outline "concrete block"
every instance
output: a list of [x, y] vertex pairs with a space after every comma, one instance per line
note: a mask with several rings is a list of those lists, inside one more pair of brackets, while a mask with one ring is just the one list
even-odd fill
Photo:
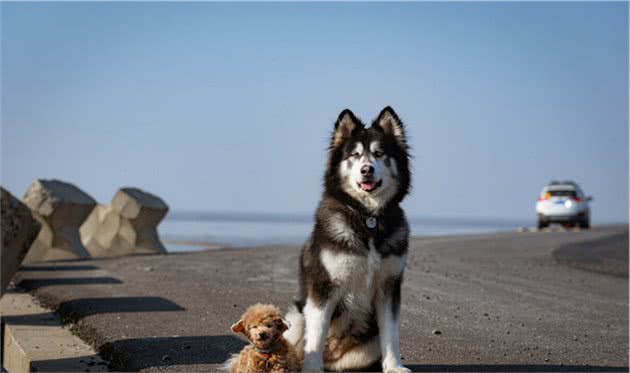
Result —
[[136, 188], [122, 188], [114, 195], [111, 205], [98, 205], [80, 228], [81, 239], [83, 244], [93, 257], [107, 257], [141, 253], [165, 253], [166, 249], [159, 239], [157, 227], [168, 211], [168, 207], [162, 199], [154, 195]]
[[96, 201], [87, 194], [72, 184], [57, 180], [40, 180], [34, 182], [26, 193], [23, 199], [24, 203], [31, 208], [35, 217], [39, 220], [43, 227], [24, 261], [58, 260], [58, 259], [90, 258], [89, 253], [82, 243], [80, 238], [79, 229], [96, 205]]
[[2, 187], [0, 187], [0, 222], [1, 226], [0, 233], [1, 238], [0, 255], [0, 296], [1, 296], [20, 265], [38, 234], [41, 228], [41, 224], [34, 218], [30, 209], [18, 199]]
[[0, 313], [3, 318], [4, 325], [2, 345], [2, 365], [9, 373], [44, 372], [81, 372], [86, 371], [99, 372], [108, 371], [106, 362], [101, 359], [93, 349], [61, 325], [53, 312], [38, 305], [28, 293], [9, 291], [0, 301]]
[[157, 231], [157, 226], [168, 212], [168, 206], [162, 199], [148, 192], [135, 188], [121, 188], [114, 196], [112, 200], [112, 208], [120, 213], [121, 217], [131, 224], [122, 224], [123, 228], [121, 231], [123, 237], [134, 245], [137, 251], [165, 253], [167, 251], [159, 239]]
[[[133, 245], [135, 232], [129, 227], [130, 223], [120, 216], [118, 212], [113, 210], [111, 206], [98, 204], [85, 222], [80, 228], [80, 233], [82, 242], [89, 252], [92, 257], [110, 257], [127, 255], [135, 253], [135, 248]], [[129, 239], [125, 238], [131, 235]], [[131, 230], [131, 233], [126, 232]]]

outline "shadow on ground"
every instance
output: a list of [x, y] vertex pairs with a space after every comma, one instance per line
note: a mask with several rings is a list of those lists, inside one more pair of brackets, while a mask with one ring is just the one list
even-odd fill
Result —
[[38, 289], [42, 287], [76, 285], [90, 285], [113, 284], [122, 284], [123, 282], [115, 278], [111, 277], [69, 277], [67, 278], [51, 278], [29, 279], [25, 279], [19, 282], [18, 285], [19, 286], [30, 291]]
[[[111, 298], [83, 298], [59, 303], [58, 312], [62, 317], [76, 321], [82, 318], [96, 314], [109, 313], [150, 312], [162, 312], [185, 311], [185, 308], [167, 299], [159, 297], [115, 297]], [[16, 325], [50, 325], [60, 322], [53, 312], [35, 314], [2, 316], [3, 322]]]
[[110, 371], [108, 363], [104, 361], [97, 355], [87, 355], [89, 356], [84, 356], [69, 358], [38, 360], [32, 362], [31, 369], [32, 372], [60, 372], [67, 371], [68, 367], [72, 367], [76, 368], [76, 371], [95, 372], [105, 372]]
[[185, 308], [167, 299], [161, 297], [147, 296], [141, 296], [139, 297], [122, 297], [100, 298], [82, 298], [61, 302], [58, 307], [58, 311], [61, 315], [68, 316], [72, 315], [76, 319], [82, 318], [96, 314], [111, 313], [150, 312], [179, 311], [185, 311]]
[[96, 270], [100, 268], [93, 265], [41, 265], [35, 266], [23, 265], [19, 267], [19, 271], [27, 272], [31, 272], [42, 271], [40, 272], [49, 271], [75, 271]]
[[46, 326], [51, 326], [58, 325], [59, 321], [56, 316], [53, 312], [49, 312], [45, 313], [41, 313], [24, 315], [16, 315], [2, 316], [1, 318], [3, 323], [14, 325]]
[[118, 340], [107, 344], [101, 347], [101, 356], [110, 361], [110, 365], [113, 370], [135, 371], [153, 367], [164, 367], [174, 365], [189, 365], [220, 364], [226, 361], [231, 354], [239, 352], [246, 343], [232, 335], [220, 335], [218, 336], [192, 336], [170, 337], [138, 338]]

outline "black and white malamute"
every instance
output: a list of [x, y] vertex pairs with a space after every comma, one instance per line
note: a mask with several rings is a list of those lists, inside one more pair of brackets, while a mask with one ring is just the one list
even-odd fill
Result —
[[383, 370], [387, 372], [409, 372], [401, 363], [399, 341], [401, 283], [405, 266], [408, 245], [409, 229], [404, 213], [399, 204], [410, 189], [409, 153], [403, 124], [392, 108], [386, 106], [368, 129], [350, 110], [344, 110], [337, 119], [330, 143], [327, 167], [324, 178], [324, 192], [316, 214], [315, 226], [309, 239], [302, 250], [300, 260], [300, 294], [295, 307], [287, 313], [291, 326], [284, 336], [304, 352], [304, 371], [360, 369], [372, 365], [381, 357]]

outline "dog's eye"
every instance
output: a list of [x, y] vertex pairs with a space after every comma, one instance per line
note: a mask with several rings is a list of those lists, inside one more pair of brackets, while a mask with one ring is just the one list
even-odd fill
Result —
[[361, 157], [359, 156], [362, 155], [358, 152], [353, 153], [351, 155], [352, 157], [357, 159]]
[[384, 154], [384, 153], [380, 151], [376, 151], [373, 153], [376, 158], [379, 158], [383, 156]]

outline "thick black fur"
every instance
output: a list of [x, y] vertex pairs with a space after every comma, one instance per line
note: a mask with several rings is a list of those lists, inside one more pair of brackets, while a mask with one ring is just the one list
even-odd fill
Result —
[[[394, 245], [385, 244], [387, 240], [399, 228], [408, 226], [404, 212], [399, 205], [410, 189], [411, 180], [409, 147], [404, 137], [397, 137], [379, 125], [379, 121], [386, 115], [390, 116], [404, 129], [397, 115], [390, 106], [384, 108], [368, 129], [348, 108], [341, 112], [335, 124], [335, 129], [332, 134], [328, 155], [327, 167], [324, 176], [324, 191], [315, 216], [315, 224], [311, 235], [301, 252], [299, 268], [300, 282], [300, 294], [295, 303], [301, 313], [308, 297], [321, 304], [327, 300], [335, 287], [320, 259], [321, 248], [346, 252], [361, 256], [368, 256], [368, 240], [373, 238], [375, 248], [383, 259], [391, 255], [401, 256], [406, 254], [408, 246], [408, 236]], [[380, 212], [369, 211], [360, 201], [356, 200], [342, 189], [342, 179], [339, 174], [340, 163], [349, 156], [353, 146], [358, 140], [366, 146], [375, 139], [380, 141], [387, 156], [396, 160], [399, 186], [396, 193], [384, 206]], [[362, 247], [350, 247], [334, 240], [326, 229], [327, 218], [334, 214], [340, 214], [355, 233], [356, 237], [363, 243]], [[386, 280], [384, 291], [391, 295], [395, 315], [399, 310], [402, 275]], [[337, 131], [343, 118], [350, 118], [356, 125], [346, 140], [340, 143], [335, 141]], [[378, 328], [375, 318], [375, 308], [373, 304], [371, 327], [357, 336], [351, 329], [347, 332], [362, 340], [366, 340], [378, 334]], [[377, 218], [377, 228], [369, 229], [366, 225], [366, 219], [371, 216]], [[332, 315], [333, 320], [344, 312], [344, 303], [340, 302]]]

